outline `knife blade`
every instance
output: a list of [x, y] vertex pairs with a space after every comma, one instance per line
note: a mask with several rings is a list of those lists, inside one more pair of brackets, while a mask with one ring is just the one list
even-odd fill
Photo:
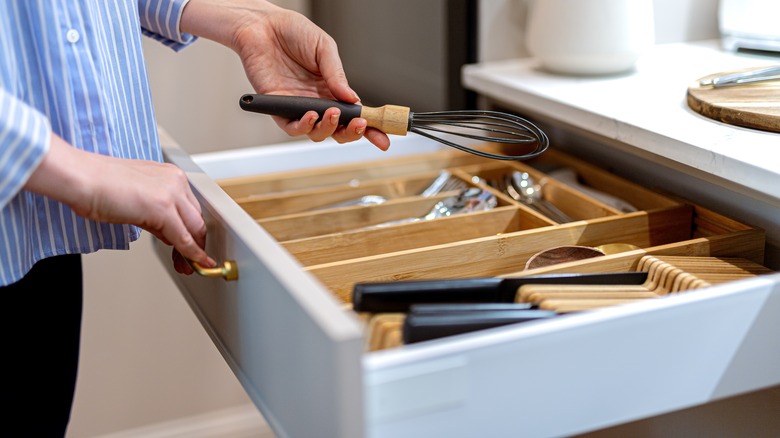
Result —
[[566, 273], [546, 274], [514, 278], [484, 277], [452, 279], [399, 281], [393, 282], [365, 282], [354, 284], [352, 297], [353, 309], [360, 312], [405, 312], [409, 310], [409, 306], [416, 303], [504, 303], [514, 302], [518, 287], [527, 284], [573, 284], [636, 285], [643, 284], [647, 279], [647, 272], [619, 272], [615, 273]]

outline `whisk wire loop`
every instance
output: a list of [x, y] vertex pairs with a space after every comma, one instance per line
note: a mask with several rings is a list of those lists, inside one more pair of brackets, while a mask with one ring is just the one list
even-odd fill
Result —
[[[517, 115], [492, 111], [480, 110], [465, 110], [457, 111], [410, 113], [410, 131], [460, 150], [487, 158], [503, 160], [523, 160], [532, 158], [541, 154], [549, 148], [549, 139], [543, 131], [531, 122]], [[529, 152], [517, 155], [492, 153], [458, 144], [435, 135], [430, 132], [455, 135], [464, 138], [507, 145], [523, 145], [536, 144], [535, 148]]]

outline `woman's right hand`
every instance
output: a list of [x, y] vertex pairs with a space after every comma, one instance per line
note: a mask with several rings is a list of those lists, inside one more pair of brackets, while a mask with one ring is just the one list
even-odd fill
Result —
[[205, 253], [206, 226], [201, 213], [200, 205], [192, 192], [184, 172], [174, 165], [141, 160], [120, 159], [82, 151], [72, 147], [56, 135], [52, 135], [50, 150], [25, 184], [25, 189], [65, 203], [78, 215], [94, 221], [135, 225], [151, 233], [164, 242], [174, 247], [174, 266], [179, 273], [192, 274], [192, 269], [177, 253], [206, 267], [213, 267], [217, 264]]

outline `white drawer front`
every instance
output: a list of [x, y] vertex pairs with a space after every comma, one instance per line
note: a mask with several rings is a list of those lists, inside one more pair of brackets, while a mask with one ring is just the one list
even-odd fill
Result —
[[[492, 329], [490, 334], [470, 334], [425, 346], [407, 346], [403, 350], [376, 354], [366, 359], [367, 393], [368, 413], [381, 412], [385, 399], [402, 397], [397, 393], [407, 385], [399, 375], [406, 369], [409, 381], [426, 377], [433, 382], [455, 376], [449, 391], [466, 395], [447, 405], [423, 406], [396, 416], [369, 414], [371, 437], [466, 437], [483, 436], [488, 430], [491, 437], [536, 437], [565, 436], [603, 428], [696, 405], [780, 383], [780, 353], [774, 340], [780, 327], [780, 274], [769, 277], [725, 285], [662, 300], [602, 310], [596, 313], [575, 315], [524, 327]], [[426, 367], [434, 369], [441, 367], [440, 375], [423, 373]]]
[[[316, 148], [304, 143], [194, 157], [204, 173], [179, 149], [167, 149], [167, 158], [187, 170], [210, 223], [209, 251], [218, 257], [238, 260], [240, 279], [235, 282], [174, 275], [188, 301], [259, 408], [280, 436], [306, 437], [557, 436], [580, 433], [691, 406], [780, 383], [780, 352], [771, 340], [780, 330], [780, 283], [780, 274], [731, 283], [675, 297], [558, 318], [544, 323], [502, 328], [391, 350], [364, 354], [362, 327], [341, 308], [333, 297], [224, 193], [210, 178], [249, 175], [260, 166], [267, 171], [311, 168], [333, 160], [333, 156], [362, 157], [371, 146], [364, 141], [347, 145], [323, 144]], [[412, 138], [396, 142], [390, 155], [412, 153], [432, 145]], [[167, 264], [168, 250], [160, 255]]]

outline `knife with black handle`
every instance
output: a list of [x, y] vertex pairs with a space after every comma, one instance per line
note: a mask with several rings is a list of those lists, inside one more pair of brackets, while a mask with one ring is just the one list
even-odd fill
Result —
[[546, 274], [522, 277], [508, 278], [491, 277], [385, 282], [371, 282], [357, 283], [353, 289], [352, 299], [353, 309], [360, 312], [406, 312], [413, 303], [514, 303], [518, 287], [528, 284], [564, 284], [641, 285], [647, 280], [647, 272], [618, 272], [616, 273], [578, 273]]
[[[552, 318], [559, 315], [555, 311], [526, 309], [484, 309], [463, 307], [459, 310], [454, 306], [471, 306], [469, 305], [455, 305], [448, 310], [428, 310], [422, 311], [418, 309], [407, 314], [402, 329], [402, 338], [404, 343], [408, 344], [502, 326]], [[482, 306], [482, 303], [475, 306]]]

